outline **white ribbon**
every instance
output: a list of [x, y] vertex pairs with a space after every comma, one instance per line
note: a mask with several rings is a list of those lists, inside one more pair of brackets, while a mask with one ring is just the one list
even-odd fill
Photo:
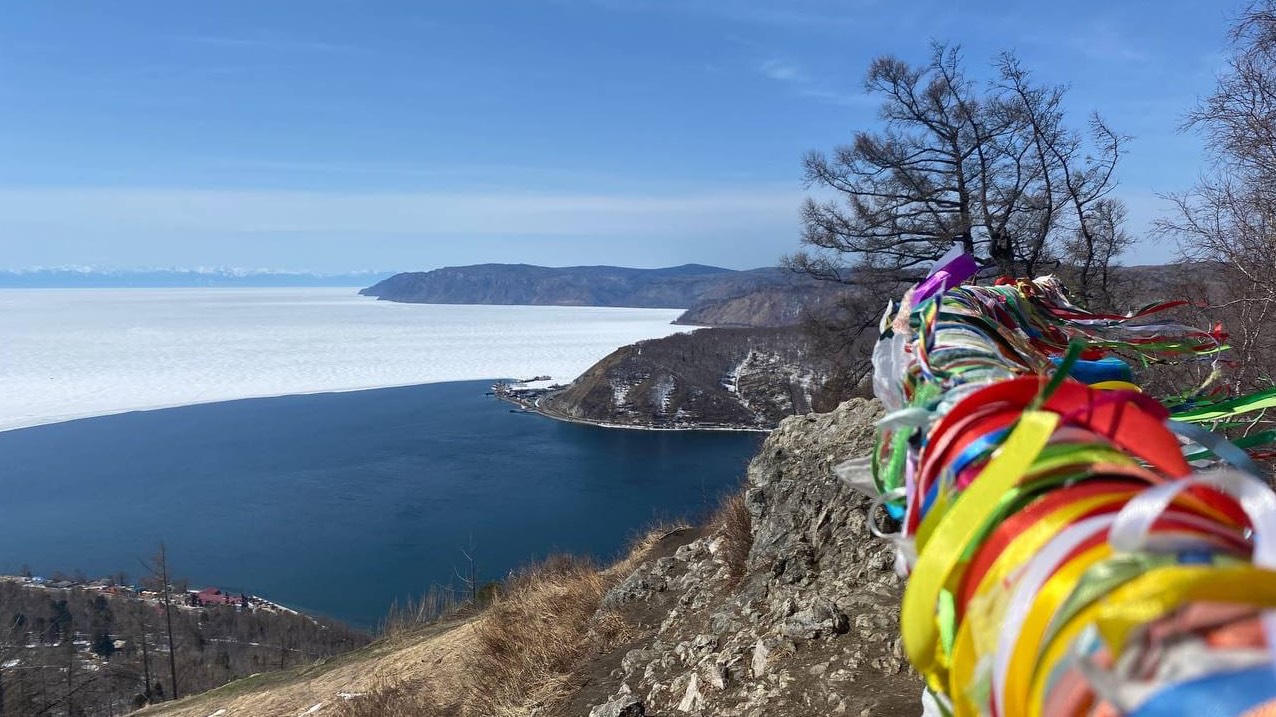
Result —
[[[1151, 526], [1181, 492], [1193, 486], [1207, 486], [1227, 493], [1236, 498], [1253, 527], [1252, 540], [1254, 547], [1252, 562], [1255, 566], [1268, 569], [1276, 569], [1276, 494], [1264, 483], [1251, 475], [1235, 470], [1221, 470], [1197, 475], [1148, 489], [1127, 503], [1119, 513], [1109, 535], [1109, 542], [1116, 550], [1127, 552], [1150, 550], [1157, 548], [1149, 539]], [[1263, 612], [1262, 620], [1274, 671], [1276, 671], [1276, 609]]]

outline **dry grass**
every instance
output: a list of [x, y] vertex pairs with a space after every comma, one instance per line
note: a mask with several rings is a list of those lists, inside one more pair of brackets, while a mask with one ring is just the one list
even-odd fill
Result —
[[728, 568], [730, 577], [733, 582], [737, 582], [747, 573], [747, 562], [753, 541], [751, 516], [747, 510], [744, 491], [739, 491], [722, 499], [716, 512], [710, 522], [711, 527], [716, 525], [722, 540], [720, 554]]
[[695, 526], [687, 520], [680, 518], [676, 519], [662, 519], [651, 522], [646, 527], [635, 532], [628, 540], [624, 554], [604, 570], [604, 574], [621, 578], [626, 577], [647, 559], [649, 551], [662, 540], [681, 531], [694, 530]]
[[395, 600], [387, 615], [379, 624], [377, 634], [382, 635], [394, 635], [409, 631], [423, 625], [427, 625], [456, 614], [468, 603], [458, 596], [456, 591], [450, 588], [434, 586], [419, 599], [409, 599], [401, 603]]
[[440, 705], [420, 686], [411, 687], [399, 684], [382, 683], [373, 687], [370, 691], [341, 703], [333, 713], [334, 717], [452, 717], [458, 714], [458, 707], [454, 705]]
[[[661, 539], [688, 526], [661, 523], [634, 539], [626, 556], [603, 570], [591, 561], [572, 557], [555, 557], [512, 575], [492, 597], [489, 605], [470, 616], [466, 607], [442, 622], [429, 624], [443, 604], [428, 595], [422, 601], [399, 607], [384, 636], [366, 649], [338, 659], [342, 664], [300, 671], [257, 685], [250, 678], [209, 693], [146, 711], [167, 717], [204, 717], [225, 707], [227, 716], [294, 717], [321, 703], [339, 717], [435, 717], [458, 715], [469, 717], [509, 717], [527, 714], [540, 705], [548, 715], [579, 686], [591, 657], [632, 639], [632, 629], [619, 614], [598, 609], [605, 592], [642, 563]], [[348, 701], [337, 695], [355, 693]]]
[[[225, 717], [295, 717], [319, 706], [319, 714], [339, 713], [343, 710], [365, 710], [357, 703], [367, 700], [368, 708], [363, 712], [348, 712], [350, 716], [374, 714], [432, 717], [457, 713], [444, 708], [434, 712], [422, 710], [437, 706], [425, 696], [439, 696], [440, 700], [458, 699], [464, 694], [462, 666], [473, 645], [474, 621], [455, 620], [442, 622], [398, 635], [383, 638], [365, 648], [314, 665], [250, 677], [209, 692], [191, 696], [180, 701], [161, 703], [136, 714], [152, 717], [207, 717], [211, 714], [221, 714]], [[398, 701], [405, 703], [402, 712], [395, 712], [393, 705]], [[348, 701], [340, 695], [359, 695]]]
[[574, 687], [573, 672], [587, 655], [604, 650], [628, 638], [630, 629], [618, 615], [597, 614], [601, 600], [613, 581], [603, 575], [591, 561], [560, 555], [513, 575], [476, 628], [475, 648], [466, 670], [466, 714], [498, 717], [526, 714], [533, 706], [551, 706], [571, 693]]
[[342, 717], [465, 715], [475, 717], [509, 717], [525, 715], [538, 706], [551, 711], [579, 686], [578, 671], [591, 655], [606, 651], [633, 637], [632, 629], [618, 613], [600, 610], [601, 599], [616, 582], [636, 569], [656, 544], [667, 536], [690, 527], [684, 522], [664, 522], [650, 526], [631, 541], [626, 556], [604, 570], [590, 560], [571, 556], [555, 556], [510, 576], [474, 624], [470, 648], [460, 666], [460, 677], [450, 703], [440, 702], [440, 696], [409, 685], [385, 685], [343, 706]]

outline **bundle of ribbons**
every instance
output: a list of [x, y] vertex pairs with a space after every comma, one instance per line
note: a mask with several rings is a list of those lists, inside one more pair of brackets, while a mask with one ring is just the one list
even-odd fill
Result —
[[1272, 437], [1266, 433], [1231, 443], [1210, 430], [1247, 412], [1276, 405], [1276, 390], [1239, 397], [1196, 396], [1166, 404], [1152, 399], [1133, 382], [1132, 362], [1212, 361], [1226, 348], [1220, 326], [1202, 330], [1150, 318], [1174, 303], [1155, 304], [1124, 315], [1092, 313], [1072, 304], [1054, 278], [997, 282], [991, 286], [962, 285], [976, 267], [969, 256], [952, 254], [887, 310], [874, 354], [874, 391], [886, 408], [871, 466], [850, 461], [838, 468], [846, 480], [858, 474], [876, 498], [872, 529], [897, 547], [897, 570], [908, 578], [901, 611], [902, 643], [909, 659], [927, 683], [927, 710], [943, 714], [1018, 717], [1022, 715], [1275, 715], [1276, 707], [1276, 499], [1247, 450]]

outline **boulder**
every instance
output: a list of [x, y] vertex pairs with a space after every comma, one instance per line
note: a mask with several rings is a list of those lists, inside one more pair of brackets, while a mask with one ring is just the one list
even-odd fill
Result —
[[646, 713], [644, 703], [638, 698], [632, 695], [624, 695], [616, 699], [592, 708], [589, 713], [589, 717], [645, 717]]

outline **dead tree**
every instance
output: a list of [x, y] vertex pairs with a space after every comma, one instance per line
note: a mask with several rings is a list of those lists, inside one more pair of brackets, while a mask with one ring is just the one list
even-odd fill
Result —
[[1249, 5], [1228, 34], [1232, 52], [1214, 90], [1188, 114], [1182, 129], [1199, 132], [1205, 138], [1208, 164], [1195, 187], [1184, 192], [1166, 195], [1172, 204], [1172, 213], [1156, 222], [1157, 233], [1178, 241], [1182, 261], [1204, 264], [1224, 275], [1208, 307], [1227, 320], [1233, 347], [1233, 382], [1239, 389], [1269, 383], [1276, 366], [1276, 340], [1269, 325], [1276, 314], [1276, 88], [1276, 1], [1266, 0]]
[[156, 554], [150, 563], [142, 562], [150, 576], [150, 582], [155, 590], [161, 594], [165, 621], [165, 629], [169, 656], [170, 688], [169, 699], [176, 700], [180, 696], [177, 681], [176, 654], [172, 616], [172, 586], [167, 559], [165, 544], [161, 542]]
[[1122, 232], [1103, 232], [1100, 223], [1124, 218], [1110, 194], [1115, 185], [1115, 170], [1126, 140], [1094, 114], [1085, 133], [1066, 126], [1064, 111], [1065, 87], [1036, 84], [1014, 55], [1005, 53], [996, 61], [996, 79], [982, 86], [968, 77], [958, 47], [935, 44], [929, 62], [918, 66], [890, 56], [875, 59], [868, 72], [864, 89], [881, 100], [881, 128], [857, 132], [851, 144], [835, 148], [831, 154], [813, 150], [803, 160], [806, 184], [827, 198], [809, 198], [801, 208], [803, 250], [786, 259], [789, 266], [821, 278], [854, 283], [864, 278], [913, 281], [954, 243], [1005, 274], [1032, 274], [1075, 263], [1087, 284], [1108, 265], [1127, 241]]

